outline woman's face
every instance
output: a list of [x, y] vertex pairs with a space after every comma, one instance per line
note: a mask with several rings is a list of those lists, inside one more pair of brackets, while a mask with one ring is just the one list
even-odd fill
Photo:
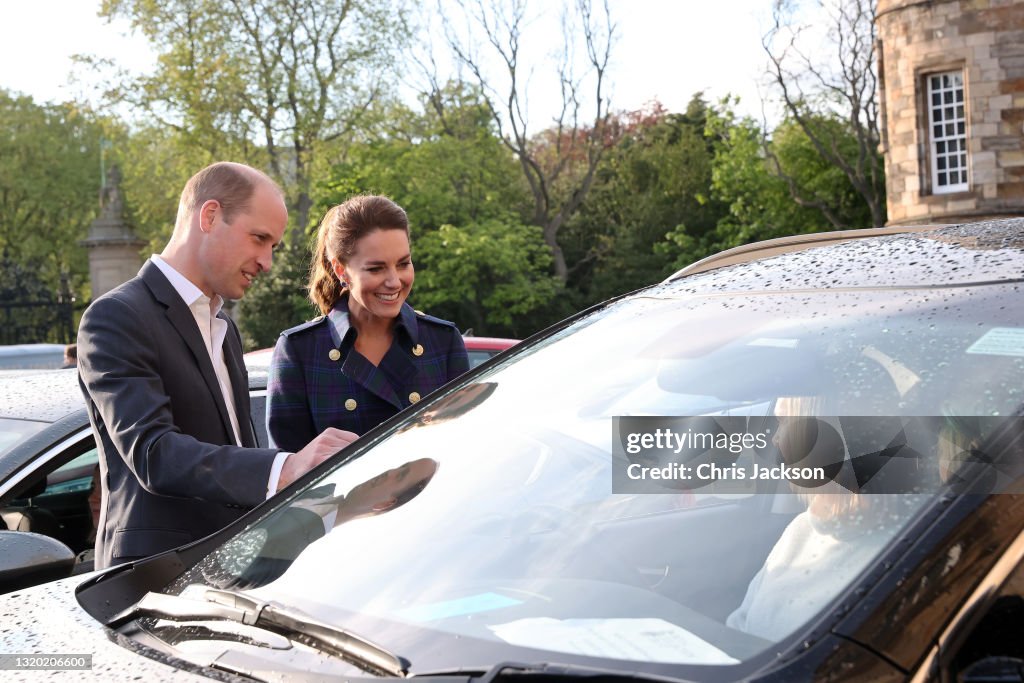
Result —
[[347, 285], [349, 292], [349, 313], [357, 318], [368, 314], [375, 317], [394, 319], [398, 315], [411, 290], [414, 280], [414, 270], [407, 233], [400, 229], [377, 229], [356, 241], [353, 255], [344, 265], [335, 258], [332, 262], [336, 276]]

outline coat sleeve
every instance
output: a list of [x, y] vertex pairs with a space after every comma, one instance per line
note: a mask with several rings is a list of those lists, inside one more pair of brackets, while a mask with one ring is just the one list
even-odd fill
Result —
[[[145, 490], [156, 495], [191, 498], [251, 508], [265, 500], [270, 469], [278, 450], [245, 448], [204, 442], [187, 433], [176, 423], [163, 373], [176, 371], [175, 367], [163, 367], [156, 327], [128, 302], [112, 297], [97, 299], [83, 315], [78, 333], [80, 382], [101, 442], [116, 451]], [[220, 419], [214, 408], [208, 418], [219, 423]], [[191, 362], [191, 357], [181, 359], [182, 363]]]
[[271, 444], [291, 452], [299, 451], [317, 436], [313, 421], [309, 397], [309, 388], [306, 384], [302, 362], [290, 336], [280, 335], [273, 353], [269, 374], [267, 396], [267, 430]]

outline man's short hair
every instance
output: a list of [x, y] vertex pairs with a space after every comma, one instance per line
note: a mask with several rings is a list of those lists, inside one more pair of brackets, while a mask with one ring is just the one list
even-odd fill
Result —
[[207, 201], [216, 200], [220, 205], [223, 212], [223, 220], [230, 223], [236, 213], [247, 211], [257, 184], [262, 181], [281, 192], [276, 183], [265, 174], [244, 164], [229, 162], [215, 162], [193, 175], [186, 184], [180, 198], [176, 224], [181, 225], [189, 219], [195, 211]]

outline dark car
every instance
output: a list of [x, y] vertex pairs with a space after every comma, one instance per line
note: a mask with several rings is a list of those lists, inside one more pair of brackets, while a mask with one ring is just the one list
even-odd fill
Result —
[[110, 679], [212, 678], [238, 680], [417, 679], [437, 683], [586, 678], [604, 681], [1019, 680], [1024, 656], [1024, 428], [1024, 219], [883, 235], [871, 230], [814, 245], [775, 244], [603, 303], [534, 336], [368, 433], [327, 463], [220, 533], [185, 547], [82, 579], [75, 577], [0, 598], [0, 634], [0, 652], [63, 652], [94, 656], [94, 676]]
[[[6, 561], [13, 560], [12, 548], [20, 545], [17, 536], [0, 536], [0, 592], [66, 576], [70, 573], [92, 570], [91, 555], [85, 552], [93, 546], [98, 500], [98, 455], [75, 370], [5, 372], [0, 376], [0, 529], [38, 534], [54, 539], [56, 543], [40, 545], [41, 563], [33, 568], [6, 567]], [[257, 369], [250, 373], [250, 396], [257, 438], [262, 445], [268, 442], [264, 423], [266, 374]]]

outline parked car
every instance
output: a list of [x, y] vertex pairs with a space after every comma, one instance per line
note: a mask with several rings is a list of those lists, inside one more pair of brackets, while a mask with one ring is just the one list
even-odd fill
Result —
[[[505, 338], [464, 336], [464, 340], [469, 357], [470, 369], [474, 368], [501, 352], [517, 344], [519, 340]], [[247, 366], [251, 368], [269, 368], [272, 358], [273, 348], [267, 348], [247, 353], [245, 359]]]
[[209, 538], [142, 561], [18, 592], [0, 600], [1, 652], [91, 654], [96, 679], [352, 680], [414, 678], [437, 682], [592, 678], [604, 681], [1019, 680], [1024, 658], [1024, 429], [1024, 219], [885, 235], [869, 230], [822, 247], [751, 248], [732, 264], [693, 271], [589, 309], [525, 341], [372, 431], [256, 510]]
[[[94, 521], [88, 497], [94, 492], [98, 455], [75, 369], [4, 374], [0, 378], [0, 529], [38, 534], [54, 539], [54, 543], [41, 542], [39, 553], [44, 561], [34, 567], [4, 573], [3, 561], [0, 561], [0, 592], [66, 576], [73, 570], [91, 569], [91, 558], [85, 567], [75, 565], [75, 556], [93, 546]], [[250, 392], [253, 418], [259, 444], [267, 444], [265, 424], [266, 373], [254, 369], [250, 374]], [[11, 545], [20, 545], [18, 536], [0, 536], [0, 555], [11, 561]]]
[[479, 337], [478, 336], [464, 336], [464, 340], [469, 358], [470, 369], [475, 368], [499, 353], [510, 348], [519, 343], [519, 340], [506, 338], [486, 337]]
[[57, 369], [63, 367], [64, 357], [64, 345], [60, 344], [40, 343], [36, 344], [21, 344], [0, 346], [0, 371], [32, 369]]

